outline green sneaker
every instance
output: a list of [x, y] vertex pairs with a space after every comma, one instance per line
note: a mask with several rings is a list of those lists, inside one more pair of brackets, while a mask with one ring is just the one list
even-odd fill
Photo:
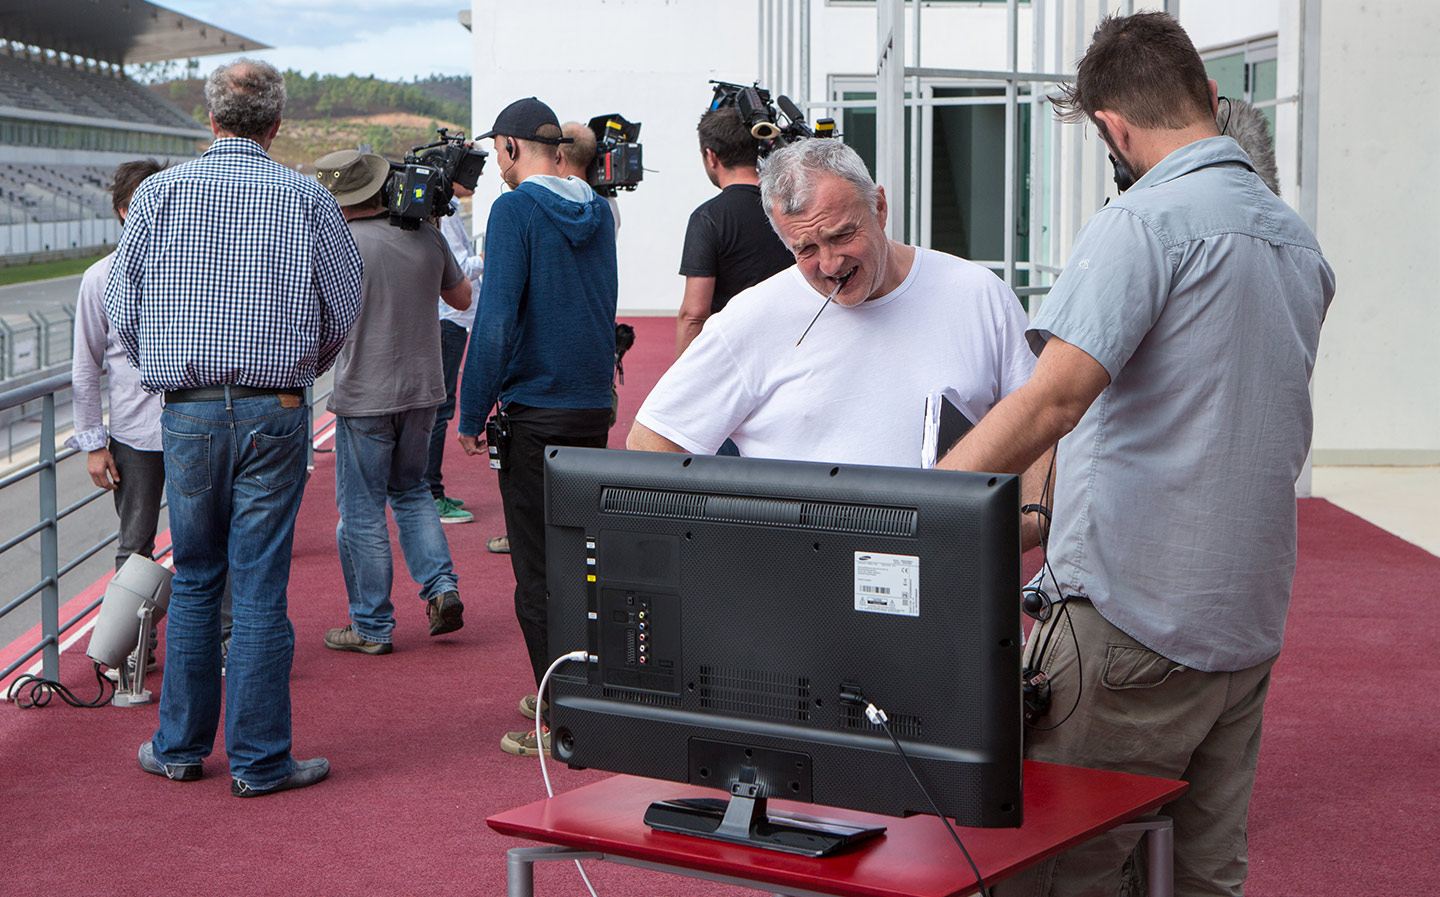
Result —
[[443, 497], [434, 501], [442, 524], [457, 524], [468, 523], [474, 520], [474, 514], [462, 509], [454, 500], [447, 497]]
[[535, 729], [507, 733], [501, 740], [501, 749], [508, 754], [519, 756], [538, 756], [543, 749], [549, 756], [551, 749], [551, 733], [548, 727], [541, 726], [538, 738]]

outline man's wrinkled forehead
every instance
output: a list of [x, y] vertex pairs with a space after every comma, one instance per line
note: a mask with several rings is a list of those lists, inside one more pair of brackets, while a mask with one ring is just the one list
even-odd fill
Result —
[[784, 214], [778, 202], [773, 210], [773, 215], [788, 244], [794, 249], [800, 245], [860, 227], [875, 217], [855, 186], [842, 178], [822, 175], [816, 182], [803, 208], [794, 214]]

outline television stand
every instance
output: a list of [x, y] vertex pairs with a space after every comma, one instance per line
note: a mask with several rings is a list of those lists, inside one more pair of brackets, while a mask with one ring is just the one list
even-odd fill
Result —
[[664, 800], [651, 803], [644, 816], [645, 823], [653, 829], [812, 857], [826, 856], [847, 846], [881, 834], [887, 829], [883, 826], [864, 827], [836, 820], [782, 812], [767, 812], [767, 798], [760, 795], [760, 786], [752, 782], [736, 782], [731, 788], [730, 800], [706, 798]]

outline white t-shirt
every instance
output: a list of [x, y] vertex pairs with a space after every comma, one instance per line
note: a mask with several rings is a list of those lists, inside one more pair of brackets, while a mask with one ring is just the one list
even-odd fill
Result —
[[975, 421], [1029, 378], [1036, 361], [1024, 338], [1028, 318], [1012, 291], [986, 268], [946, 254], [917, 248], [908, 276], [893, 292], [855, 307], [828, 306], [800, 345], [795, 344], [825, 299], [792, 267], [737, 295], [722, 311], [708, 319], [702, 332], [651, 391], [635, 420], [690, 452], [712, 454], [728, 436], [747, 457], [920, 467], [926, 396], [933, 391], [953, 386], [961, 398], [961, 409]]

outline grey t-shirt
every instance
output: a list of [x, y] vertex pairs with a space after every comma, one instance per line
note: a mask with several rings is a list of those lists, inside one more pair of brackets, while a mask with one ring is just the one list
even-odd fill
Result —
[[350, 227], [365, 266], [361, 312], [344, 345], [336, 365], [335, 386], [326, 409], [340, 416], [372, 416], [441, 405], [445, 398], [438, 320], [433, 302], [441, 290], [451, 288], [464, 278], [441, 232], [427, 222], [412, 231], [390, 225], [385, 215], [350, 221]]
[[1334, 275], [1307, 225], [1259, 181], [1242, 150], [1229, 137], [1215, 137], [1176, 150], [1092, 219], [1077, 238], [1069, 263], [1033, 323], [1029, 336], [1036, 352], [1052, 334], [1085, 351], [1107, 368], [1112, 382], [1059, 447], [1049, 555], [1062, 593], [1087, 596], [1106, 619], [1152, 650], [1186, 666], [1207, 671], [1237, 671], [1271, 658], [1280, 650], [1296, 559], [1295, 483], [1311, 442], [1312, 414], [1308, 385], [1323, 320], [1334, 291]]

